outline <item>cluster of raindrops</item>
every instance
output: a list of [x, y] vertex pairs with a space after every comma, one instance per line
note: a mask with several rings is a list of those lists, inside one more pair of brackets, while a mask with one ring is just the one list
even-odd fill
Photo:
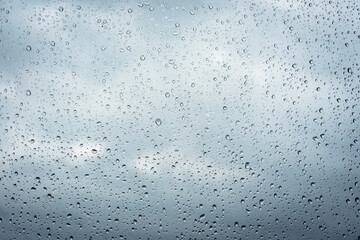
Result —
[[191, 1], [148, 1], [144, 2], [118, 1], [15, 1], [5, 0], [0, 6], [0, 239], [249, 239], [360, 239], [360, 167], [359, 163], [360, 43], [360, 4], [354, 0], [316, 2], [300, 0], [218, 1], [210, 3]]

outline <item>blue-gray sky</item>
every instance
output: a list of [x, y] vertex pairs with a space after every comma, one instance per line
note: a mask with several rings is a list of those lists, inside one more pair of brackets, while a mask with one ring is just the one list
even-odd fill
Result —
[[270, 0], [253, 1], [168, 1], [129, 2], [120, 1], [0, 1], [0, 157], [0, 239], [312, 239], [356, 239], [360, 236], [359, 145], [359, 91], [360, 7], [358, 1], [321, 2]]

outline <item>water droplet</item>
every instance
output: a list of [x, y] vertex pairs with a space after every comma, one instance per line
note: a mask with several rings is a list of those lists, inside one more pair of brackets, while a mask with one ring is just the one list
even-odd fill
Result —
[[97, 151], [96, 149], [92, 149], [91, 151], [94, 155], [95, 153], [96, 155]]
[[61, 12], [63, 12], [64, 8], [61, 6], [59, 6], [58, 10]]
[[26, 90], [26, 96], [31, 96], [31, 91], [30, 90]]
[[156, 125], [160, 126], [162, 123], [161, 119], [157, 118], [155, 121]]
[[141, 61], [144, 61], [146, 59], [144, 55], [141, 55], [140, 58]]
[[29, 44], [26, 48], [27, 51], [31, 51], [31, 49], [32, 49], [30, 45]]

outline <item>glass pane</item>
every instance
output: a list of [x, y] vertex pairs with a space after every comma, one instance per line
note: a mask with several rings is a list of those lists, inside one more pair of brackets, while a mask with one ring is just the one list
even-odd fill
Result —
[[360, 6], [357, 0], [333, 1], [268, 0], [250, 1], [149, 1], [143, 2], [121, 1], [6, 1], [0, 3], [0, 239], [306, 239], [360, 239], [359, 138], [360, 56]]

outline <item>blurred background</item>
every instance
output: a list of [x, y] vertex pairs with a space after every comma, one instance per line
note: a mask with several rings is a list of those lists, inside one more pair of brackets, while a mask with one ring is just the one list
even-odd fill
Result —
[[243, 0], [235, 1], [19, 1], [0, 1], [0, 239], [286, 239], [360, 239], [359, 138], [360, 56], [360, 6], [358, 1]]

